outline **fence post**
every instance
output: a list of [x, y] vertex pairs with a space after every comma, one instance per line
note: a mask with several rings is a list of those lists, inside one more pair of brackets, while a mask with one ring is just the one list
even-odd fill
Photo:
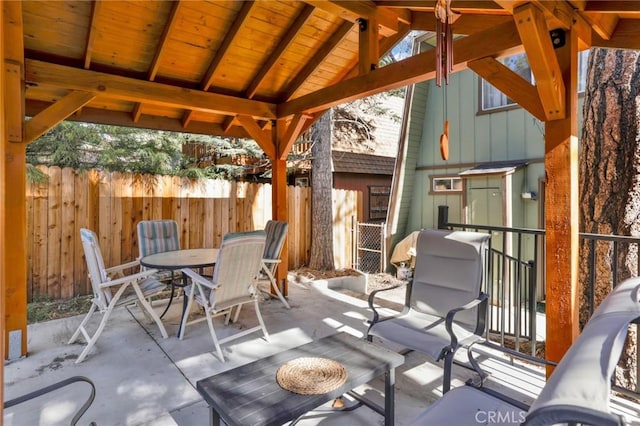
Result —
[[352, 215], [352, 225], [351, 229], [352, 235], [352, 268], [357, 270], [359, 265], [358, 264], [358, 254], [357, 252], [358, 248], [358, 244], [357, 240], [358, 236], [357, 228], [358, 226], [357, 217], [354, 215]]
[[438, 216], [437, 225], [438, 229], [446, 229], [448, 222], [448, 212], [449, 206], [444, 205], [440, 205], [439, 207], [438, 205]]

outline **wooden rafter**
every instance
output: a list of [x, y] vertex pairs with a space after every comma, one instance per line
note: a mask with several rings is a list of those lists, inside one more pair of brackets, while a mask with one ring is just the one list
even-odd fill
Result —
[[[326, 109], [339, 104], [433, 78], [435, 74], [435, 52], [431, 50], [371, 72], [368, 76], [357, 77], [342, 81], [326, 88], [292, 100], [278, 106], [278, 118], [302, 112], [310, 113]], [[466, 62], [488, 56], [500, 57], [513, 53], [515, 49], [520, 48], [521, 42], [514, 22], [509, 22], [485, 31], [454, 41], [454, 72], [466, 68]]]
[[41, 112], [25, 123], [25, 130], [24, 143], [30, 143], [64, 120], [80, 108], [87, 104], [96, 97], [95, 93], [76, 91], [70, 93]]
[[180, 0], [174, 0], [172, 4], [170, 12], [164, 27], [163, 32], [158, 42], [155, 53], [150, 65], [147, 79], [154, 82], [163, 56], [166, 52], [165, 48], [171, 33], [177, 22], [176, 17], [177, 16], [181, 6], [185, 2]]
[[202, 90], [207, 91], [211, 86], [215, 77], [216, 71], [218, 67], [230, 49], [237, 37], [240, 30], [243, 26], [248, 18], [255, 4], [255, 1], [248, 1], [243, 3], [243, 5], [231, 26], [226, 32], [226, 37], [225, 37], [209, 65], [201, 82], [200, 86]]
[[355, 23], [361, 18], [370, 19], [376, 19], [380, 27], [380, 33], [386, 36], [392, 35], [393, 33], [397, 32], [399, 19], [406, 23], [410, 23], [411, 17], [407, 13], [398, 17], [398, 12], [387, 8], [380, 8], [372, 1], [367, 0], [355, 1], [321, 0], [305, 0], [305, 2], [339, 17], [347, 21]]
[[564, 102], [565, 98], [565, 88], [559, 63], [554, 50], [553, 43], [549, 35], [549, 31], [543, 18], [544, 14], [536, 5], [529, 3], [514, 10], [514, 19], [528, 58], [530, 66], [535, 77], [536, 85], [545, 113], [547, 120], [563, 119], [565, 112]]
[[481, 77], [490, 83], [507, 96], [512, 99], [534, 116], [541, 121], [545, 121], [546, 119], [539, 95], [535, 87], [509, 68], [493, 58], [488, 57], [477, 60], [468, 62], [468, 67]]
[[319, 66], [344, 39], [351, 30], [354, 24], [348, 21], [341, 25], [314, 55], [312, 60], [308, 61], [307, 63], [291, 82], [284, 91], [284, 101], [288, 101], [295, 93], [311, 74], [313, 74]]
[[176, 87], [160, 83], [144, 81], [92, 71], [85, 70], [33, 60], [26, 60], [26, 76], [27, 82], [54, 86], [74, 90], [96, 92], [105, 97], [135, 102], [141, 102], [172, 107], [224, 114], [244, 114], [266, 119], [275, 119], [275, 105], [263, 102], [219, 94]]
[[[591, 0], [587, 1], [583, 1], [584, 5], [583, 11], [590, 12], [607, 14], [630, 13], [640, 14], [640, 1], [634, 0], [598, 0]], [[571, 1], [571, 3], [577, 3], [572, 1]]]
[[305, 5], [305, 6], [296, 18], [294, 22], [289, 28], [267, 60], [254, 78], [250, 86], [246, 91], [246, 97], [250, 99], [254, 97], [260, 85], [264, 80], [265, 77], [278, 61], [295, 38], [311, 17], [315, 8], [310, 5]]
[[[200, 88], [205, 91], [209, 90], [215, 77], [216, 71], [231, 47], [238, 34], [248, 18], [255, 4], [255, 1], [245, 1], [230, 27], [226, 32], [226, 35], [210, 63], [200, 83]], [[183, 123], [186, 127], [192, 119], [193, 111], [188, 109], [184, 114], [182, 120]]]
[[[179, 11], [181, 3], [181, 0], [174, 0], [172, 3], [170, 12], [157, 46], [155, 52], [154, 56], [150, 64], [147, 77], [148, 81], [154, 81], [156, 77], [161, 61], [162, 57], [166, 50], [165, 48], [169, 38], [169, 36], [176, 22], [176, 17]], [[134, 122], [138, 121], [142, 115], [143, 105], [142, 103], [136, 103], [132, 111], [132, 115]]]
[[271, 132], [263, 130], [257, 121], [253, 117], [246, 115], [238, 115], [237, 118], [238, 122], [243, 126], [246, 131], [259, 145], [267, 156], [272, 159], [276, 158], [276, 148], [271, 136]]
[[102, 7], [102, 0], [94, 0], [92, 4], [91, 21], [89, 28], [85, 45], [84, 69], [89, 69], [91, 63], [94, 43], [96, 37], [98, 21], [100, 16], [100, 11]]

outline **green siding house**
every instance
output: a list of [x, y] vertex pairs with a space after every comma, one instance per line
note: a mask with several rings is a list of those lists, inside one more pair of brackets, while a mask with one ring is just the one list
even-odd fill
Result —
[[[433, 80], [415, 85], [408, 89], [389, 212], [387, 233], [391, 247], [413, 231], [437, 227], [439, 206], [448, 206], [449, 222], [523, 228], [541, 228], [544, 209], [544, 124], [510, 100], [471, 71], [467, 70], [450, 75], [449, 84], [438, 88]], [[508, 58], [503, 62], [527, 79], [532, 77], [526, 58], [523, 54]], [[441, 156], [440, 139], [446, 120], [449, 124], [449, 156], [446, 161]], [[586, 64], [586, 50], [580, 58], [581, 64]]]

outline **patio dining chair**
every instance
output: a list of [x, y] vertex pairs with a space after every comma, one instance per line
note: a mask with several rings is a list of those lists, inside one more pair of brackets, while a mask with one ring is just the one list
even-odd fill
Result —
[[414, 421], [414, 425], [461, 424], [479, 424], [478, 413], [485, 413], [483, 422], [489, 413], [495, 418], [510, 419], [509, 424], [522, 424], [526, 426], [538, 426], [562, 424], [576, 425], [619, 426], [627, 424], [624, 417], [611, 412], [610, 403], [612, 379], [627, 337], [629, 324], [640, 320], [640, 278], [631, 278], [619, 284], [603, 301], [586, 324], [578, 339], [574, 342], [556, 367], [531, 407], [527, 409], [497, 392], [482, 387], [462, 386], [452, 390], [422, 412]]
[[[144, 220], [137, 223], [137, 236], [139, 252], [139, 259], [149, 255], [169, 251], [180, 250], [180, 238], [177, 222], [173, 220]], [[166, 283], [171, 284], [171, 293], [165, 311], [159, 316], [162, 318], [170, 306], [175, 294], [175, 275], [173, 270], [166, 270], [164, 271], [157, 271], [153, 278]], [[145, 266], [141, 266], [141, 270], [145, 270]]]
[[[450, 389], [452, 366], [455, 352], [461, 347], [469, 347], [481, 339], [484, 332], [488, 296], [482, 290], [484, 271], [484, 254], [490, 235], [476, 232], [437, 230], [422, 230], [417, 236], [415, 271], [412, 280], [399, 285], [372, 292], [369, 297], [369, 307], [374, 313], [368, 332], [368, 340], [372, 341], [374, 336], [381, 339], [425, 354], [437, 361], [444, 360], [443, 394]], [[384, 319], [374, 304], [376, 294], [407, 284], [405, 303], [402, 312]], [[476, 361], [468, 351], [470, 366], [482, 377], [483, 373]]]
[[[265, 340], [269, 341], [269, 336], [259, 309], [259, 300], [255, 286], [255, 279], [261, 267], [261, 261], [265, 244], [265, 231], [253, 231], [251, 232], [225, 234], [217, 258], [212, 281], [189, 269], [182, 270], [191, 280], [191, 284], [184, 288], [187, 303], [181, 323], [179, 338], [183, 339], [191, 308], [194, 301], [204, 309], [205, 317], [189, 322], [189, 324], [206, 319], [216, 352], [221, 361], [225, 361], [221, 345], [229, 341], [234, 340], [257, 331], [262, 331]], [[225, 325], [229, 324], [233, 313], [233, 322], [237, 322], [241, 306], [248, 303], [253, 303], [259, 325], [252, 327], [231, 335], [222, 339], [218, 339], [212, 319], [217, 316], [225, 315]]]
[[[258, 285], [262, 283], [268, 283], [271, 288], [287, 309], [290, 309], [290, 305], [281, 292], [275, 277], [278, 266], [281, 262], [280, 256], [287, 236], [288, 227], [288, 223], [284, 221], [278, 221], [270, 220], [265, 224], [266, 240], [265, 247], [263, 255], [261, 269], [258, 278]], [[262, 291], [271, 296], [270, 290]]]
[[[143, 306], [143, 314], [150, 316], [158, 326], [163, 337], [167, 338], [167, 333], [160, 319], [146, 299], [164, 290], [165, 285], [151, 276], [157, 271], [151, 270], [135, 273], [131, 275], [124, 275], [124, 271], [139, 267], [139, 262], [135, 261], [109, 268], [105, 267], [102, 254], [96, 234], [89, 229], [81, 228], [80, 233], [83, 248], [93, 292], [92, 304], [88, 312], [68, 342], [70, 344], [76, 341], [81, 333], [85, 339], [87, 344], [75, 362], [81, 363], [95, 344], [103, 331], [114, 307], [138, 303]], [[102, 315], [102, 319], [95, 332], [91, 335], [87, 328], [88, 322], [97, 309]]]

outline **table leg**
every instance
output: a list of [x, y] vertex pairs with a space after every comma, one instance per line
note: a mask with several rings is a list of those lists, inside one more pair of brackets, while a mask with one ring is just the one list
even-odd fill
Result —
[[216, 410], [214, 408], [210, 407], [210, 423], [209, 421], [210, 426], [220, 426], [220, 417]]
[[385, 373], [385, 426], [394, 426], [395, 410], [395, 397], [394, 393], [395, 379], [395, 368], [391, 368], [390, 370]]
[[[180, 331], [182, 328], [182, 324], [185, 312], [186, 312], [188, 301], [186, 295], [187, 294], [183, 294], [183, 302], [182, 313], [180, 319], [180, 321], [177, 334], [179, 339], [180, 335]], [[187, 275], [183, 273], [182, 275], [183, 285], [182, 284], [183, 290], [187, 285]]]
[[174, 273], [173, 269], [172, 271], [171, 269], [171, 292], [169, 300], [163, 312], [160, 316], [161, 320], [162, 319], [168, 310], [171, 305], [175, 292]]

